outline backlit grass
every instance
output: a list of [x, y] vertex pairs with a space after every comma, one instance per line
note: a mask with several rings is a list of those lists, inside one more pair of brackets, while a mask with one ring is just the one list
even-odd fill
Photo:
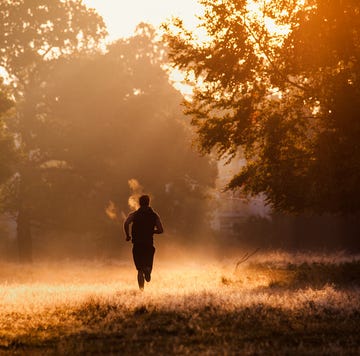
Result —
[[147, 354], [291, 354], [356, 354], [360, 352], [360, 278], [360, 266], [358, 258], [346, 256], [292, 255], [276, 253], [255, 256], [235, 270], [236, 259], [217, 262], [194, 258], [191, 262], [182, 262], [177, 265], [159, 261], [155, 265], [151, 283], [146, 284], [144, 293], [138, 290], [136, 282], [136, 272], [130, 262], [56, 263], [42, 263], [24, 267], [13, 264], [1, 264], [0, 278], [0, 349], [3, 353], [32, 354], [135, 354], [143, 352]]

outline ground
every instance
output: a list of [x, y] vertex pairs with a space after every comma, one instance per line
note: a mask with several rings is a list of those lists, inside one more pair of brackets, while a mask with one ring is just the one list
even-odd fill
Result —
[[290, 355], [360, 355], [360, 258], [342, 253], [329, 255], [309, 254], [291, 254], [278, 252], [256, 255], [235, 268], [237, 259], [211, 260], [200, 258], [175, 264], [164, 261], [155, 261], [152, 279], [143, 292], [139, 291], [136, 284], [136, 272], [128, 262], [115, 261], [36, 263], [30, 266], [2, 263], [0, 273], [0, 354], [35, 355], [74, 355], [79, 354], [134, 355], [138, 354], [157, 355], [235, 355], [239, 354]]

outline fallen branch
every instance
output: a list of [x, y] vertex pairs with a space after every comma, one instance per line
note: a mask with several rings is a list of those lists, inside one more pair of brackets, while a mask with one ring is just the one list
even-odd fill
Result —
[[246, 261], [251, 257], [257, 253], [260, 249], [261, 248], [258, 248], [251, 253], [245, 253], [245, 254], [236, 264], [235, 271], [235, 273], [240, 264], [244, 263]]

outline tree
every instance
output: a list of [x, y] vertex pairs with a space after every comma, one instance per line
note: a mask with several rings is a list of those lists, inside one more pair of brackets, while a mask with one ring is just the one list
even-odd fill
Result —
[[67, 57], [95, 51], [98, 43], [107, 34], [102, 18], [92, 10], [87, 9], [85, 5], [79, 0], [60, 1], [56, 0], [27, 1], [23, 0], [14, 1], [0, 0], [0, 65], [5, 68], [12, 81], [14, 89], [13, 93], [16, 103], [16, 117], [8, 123], [9, 128], [16, 134], [23, 160], [17, 166], [17, 175], [8, 188], [8, 209], [13, 211], [16, 215], [17, 220], [19, 253], [21, 261], [30, 261], [32, 257], [31, 238], [31, 227], [35, 192], [41, 190], [40, 170], [43, 159], [42, 153], [36, 145], [36, 122], [35, 118], [38, 104], [31, 100], [32, 88], [38, 81], [40, 71], [47, 67], [51, 67], [55, 60], [60, 57]]
[[89, 9], [79, 0], [56, 1], [50, 0], [29, 1], [21, 0], [14, 1], [0, 0], [0, 63], [20, 86], [24, 86], [30, 74], [35, 71], [38, 64], [50, 59], [72, 55], [76, 53], [92, 52], [98, 46], [98, 41], [104, 38], [106, 31], [103, 20], [93, 9]]
[[119, 241], [119, 226], [111, 222], [105, 213], [105, 209], [111, 200], [120, 212], [128, 212], [127, 201], [131, 193], [127, 184], [130, 179], [137, 179], [144, 188], [154, 196], [155, 203], [166, 223], [168, 232], [173, 231], [184, 234], [194, 234], [199, 228], [204, 226], [207, 210], [205, 195], [209, 187], [213, 186], [217, 168], [206, 158], [201, 157], [190, 149], [191, 133], [180, 110], [181, 96], [170, 84], [166, 73], [162, 68], [165, 50], [155, 39], [154, 29], [147, 25], [140, 25], [133, 37], [121, 40], [109, 46], [107, 53], [75, 58], [59, 58], [49, 66], [39, 67], [36, 80], [30, 83], [31, 90], [25, 98], [23, 106], [34, 108], [31, 127], [32, 158], [38, 168], [27, 171], [33, 184], [20, 194], [30, 203], [31, 220], [37, 223], [39, 232], [43, 233], [50, 229], [61, 232], [66, 230], [81, 234], [88, 233], [89, 239], [98, 236], [100, 241], [107, 239], [103, 235], [108, 231], [116, 231], [116, 237]]
[[14, 166], [16, 162], [17, 158], [16, 150], [13, 136], [10, 134], [8, 129], [3, 118], [6, 114], [12, 107], [14, 103], [9, 99], [9, 94], [7, 88], [3, 84], [0, 77], [0, 184], [6, 181], [10, 177], [13, 172]]
[[187, 81], [194, 85], [194, 95], [186, 102], [187, 110], [197, 131], [199, 145], [202, 152], [207, 153], [214, 151], [221, 157], [225, 156], [231, 159], [240, 151], [246, 159], [246, 166], [229, 182], [228, 189], [242, 189], [245, 193], [254, 194], [265, 193], [268, 203], [279, 211], [322, 213], [326, 212], [349, 214], [360, 210], [360, 145], [360, 79], [359, 61], [360, 55], [360, 6], [356, 0], [255, 1], [251, 8], [247, 1], [224, 0], [202, 0], [205, 12], [201, 19], [201, 26], [209, 36], [209, 41], [199, 43], [195, 34], [186, 30], [179, 19], [165, 25], [167, 32], [165, 38], [170, 48], [169, 56], [174, 66], [187, 73]]

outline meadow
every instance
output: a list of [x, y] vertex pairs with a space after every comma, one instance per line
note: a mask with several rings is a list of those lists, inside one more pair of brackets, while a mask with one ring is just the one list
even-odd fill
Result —
[[238, 258], [206, 258], [194, 255], [191, 259], [178, 259], [175, 264], [159, 257], [155, 262], [152, 280], [142, 292], [137, 289], [136, 273], [130, 261], [40, 262], [25, 266], [9, 263], [0, 263], [0, 354], [33, 355], [74, 355], [78, 354], [135, 355], [143, 353], [149, 355], [234, 355], [240, 354], [289, 355], [360, 355], [360, 257], [343, 253], [325, 254], [267, 252], [254, 255], [235, 269]]

